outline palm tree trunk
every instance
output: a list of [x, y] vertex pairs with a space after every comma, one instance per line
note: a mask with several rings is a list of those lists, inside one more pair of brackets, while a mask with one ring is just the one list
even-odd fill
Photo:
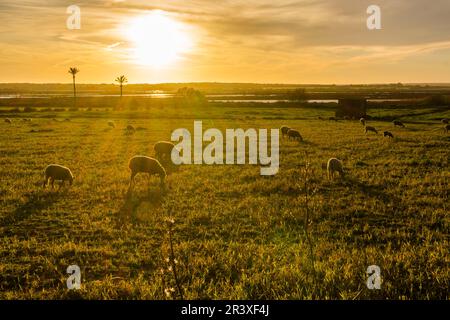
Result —
[[76, 89], [75, 80], [75, 76], [73, 76], [73, 87], [74, 95], [74, 99], [76, 99]]
[[120, 86], [121, 96], [122, 98], [122, 89], [123, 85], [122, 84]]

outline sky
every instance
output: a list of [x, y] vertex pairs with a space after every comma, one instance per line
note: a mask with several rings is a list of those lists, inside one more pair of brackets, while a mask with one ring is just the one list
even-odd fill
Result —
[[[446, 0], [279, 0], [220, 0], [45, 0], [0, 0], [0, 82], [36, 82], [41, 83], [70, 82], [69, 67], [76, 67], [81, 70], [77, 76], [78, 83], [112, 83], [118, 75], [126, 75], [130, 83], [193, 82], [235, 82], [325, 84], [390, 83], [427, 83], [450, 82], [450, 1]], [[368, 30], [366, 23], [369, 14], [365, 11], [371, 5], [378, 5], [381, 10], [381, 30]], [[69, 15], [66, 10], [71, 4], [80, 7], [81, 29], [67, 29]]]

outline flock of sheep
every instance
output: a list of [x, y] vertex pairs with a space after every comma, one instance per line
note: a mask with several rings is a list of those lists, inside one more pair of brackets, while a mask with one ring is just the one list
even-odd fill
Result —
[[[344, 176], [343, 164], [342, 161], [336, 158], [330, 158], [327, 163], [326, 168], [329, 179], [333, 179], [334, 175], [338, 173], [341, 177]], [[291, 128], [287, 126], [282, 126], [280, 129], [283, 138], [288, 137], [290, 141], [292, 139], [296, 140], [303, 141], [303, 139], [299, 131]], [[375, 127], [367, 125], [367, 120], [364, 118], [360, 118], [360, 123], [364, 126], [365, 134], [372, 132], [378, 135], [378, 131]], [[447, 133], [450, 131], [449, 119], [445, 118], [440, 121], [444, 124], [444, 132]], [[400, 120], [395, 120], [392, 122], [395, 127], [405, 128], [405, 126]], [[393, 139], [394, 135], [389, 131], [384, 131], [383, 136]], [[329, 121], [337, 121], [336, 117], [329, 117]], [[318, 120], [324, 120], [321, 116]]]
[[[165, 141], [161, 141], [154, 144], [155, 158], [139, 155], [132, 157], [129, 162], [129, 169], [131, 170], [130, 183], [130, 191], [134, 187], [134, 177], [139, 173], [145, 173], [149, 174], [149, 178], [154, 175], [159, 176], [161, 189], [164, 193], [166, 190], [166, 185], [165, 180], [167, 175], [165, 169], [160, 161], [170, 159], [172, 150], [174, 147], [173, 143]], [[53, 189], [54, 185], [54, 181], [61, 181], [60, 187], [64, 185], [66, 180], [72, 185], [74, 177], [70, 169], [64, 166], [57, 164], [49, 164], [45, 170], [45, 177], [43, 187], [50, 183]]]
[[[330, 158], [327, 163], [326, 170], [327, 168], [328, 178], [330, 179], [334, 178], [334, 175], [338, 173], [340, 176], [344, 176], [343, 166], [342, 161], [336, 158]], [[280, 129], [283, 138], [287, 138], [290, 140], [304, 141], [299, 131], [291, 128], [287, 126], [282, 126]]]
[[[130, 183], [130, 191], [134, 187], [134, 177], [139, 173], [146, 173], [150, 176], [155, 175], [159, 176], [160, 180], [160, 186], [162, 191], [166, 191], [166, 187], [165, 180], [167, 175], [164, 167], [160, 161], [167, 161], [171, 159], [171, 154], [174, 147], [173, 143], [166, 141], [161, 141], [154, 144], [155, 158], [139, 155], [132, 157], [129, 162], [129, 169], [131, 170]], [[64, 166], [57, 164], [49, 164], [45, 170], [45, 179], [43, 185], [51, 184], [52, 188], [54, 187], [54, 181], [61, 181], [60, 188], [67, 181], [72, 185], [74, 177], [70, 169]], [[328, 174], [328, 178], [332, 179], [337, 172], [340, 176], [344, 176], [344, 173], [342, 161], [336, 158], [330, 158], [327, 163], [326, 168]], [[296, 141], [303, 141], [303, 138], [298, 130], [283, 125], [280, 129], [283, 138]], [[375, 127], [367, 125], [367, 120], [361, 117], [360, 122], [363, 126], [366, 134], [370, 132], [378, 133]], [[449, 119], [442, 119], [441, 121], [444, 125], [444, 129], [447, 134], [450, 130]], [[405, 128], [405, 126], [401, 121], [395, 120], [393, 122], [394, 126]], [[394, 138], [394, 135], [388, 131], [384, 131], [383, 136], [385, 137]], [[128, 125], [125, 130], [133, 132], [136, 130], [133, 125]], [[112, 121], [108, 121], [108, 126], [115, 128], [115, 123]], [[5, 122], [11, 124], [12, 120], [6, 117]], [[32, 119], [21, 119], [24, 121], [32, 121]]]

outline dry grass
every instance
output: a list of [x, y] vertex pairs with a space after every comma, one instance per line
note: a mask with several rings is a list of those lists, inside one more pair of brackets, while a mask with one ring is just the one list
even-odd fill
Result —
[[[379, 131], [390, 130], [396, 137], [393, 141], [374, 135], [365, 135], [358, 121], [325, 122], [314, 120], [294, 120], [316, 116], [311, 110], [281, 109], [276, 112], [268, 108], [253, 111], [253, 117], [240, 116], [251, 110], [191, 111], [206, 127], [227, 128], [275, 128], [285, 124], [300, 130], [305, 143], [282, 141], [280, 172], [272, 177], [259, 176], [259, 166], [182, 166], [168, 176], [169, 193], [161, 195], [156, 177], [148, 190], [145, 176], [137, 177], [137, 186], [132, 196], [127, 193], [129, 178], [128, 159], [135, 154], [153, 155], [153, 143], [169, 139], [172, 130], [182, 127], [192, 129], [193, 118], [180, 119], [176, 114], [159, 119], [125, 119], [122, 113], [109, 113], [88, 118], [76, 113], [71, 122], [56, 122], [46, 118], [33, 119], [34, 133], [28, 123], [0, 124], [0, 284], [0, 299], [24, 298], [166, 299], [165, 289], [177, 287], [170, 274], [161, 275], [161, 269], [168, 270], [166, 258], [177, 260], [176, 272], [185, 299], [350, 299], [355, 298], [424, 299], [449, 298], [449, 220], [448, 195], [450, 182], [449, 161], [450, 137], [429, 122], [411, 125], [404, 129], [395, 129], [391, 123], [371, 122]], [[75, 177], [74, 186], [60, 190], [42, 189], [42, 171], [48, 163], [59, 163], [70, 167]], [[328, 181], [321, 165], [331, 157], [343, 159], [347, 178]], [[82, 269], [82, 290], [67, 291], [65, 269], [73, 263]], [[381, 267], [382, 289], [373, 291], [366, 288], [366, 268], [373, 263]], [[302, 182], [306, 152], [311, 162], [308, 173], [309, 246], [305, 231], [305, 186]], [[169, 246], [166, 220], [169, 216], [175, 219], [172, 234], [173, 255]], [[145, 129], [128, 134], [123, 130], [128, 124]], [[117, 128], [108, 128], [108, 119], [114, 119]], [[311, 264], [311, 249], [315, 258]]]

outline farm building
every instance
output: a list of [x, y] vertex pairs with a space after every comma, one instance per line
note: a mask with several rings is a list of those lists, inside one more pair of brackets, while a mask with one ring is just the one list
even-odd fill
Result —
[[339, 99], [338, 106], [336, 111], [335, 116], [339, 118], [348, 117], [354, 119], [358, 119], [366, 116], [367, 103], [366, 99]]

